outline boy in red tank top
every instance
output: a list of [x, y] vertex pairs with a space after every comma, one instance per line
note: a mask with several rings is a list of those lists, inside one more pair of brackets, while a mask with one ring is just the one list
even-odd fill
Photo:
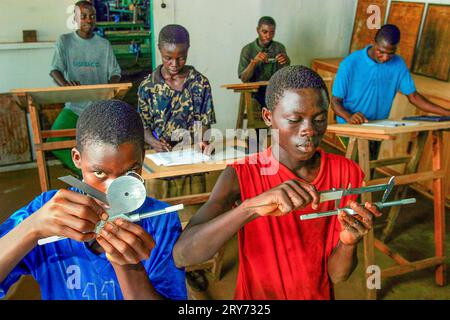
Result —
[[212, 257], [228, 239], [238, 232], [239, 248], [239, 269], [235, 295], [235, 299], [333, 299], [333, 284], [347, 279], [357, 265], [356, 249], [358, 243], [373, 225], [372, 219], [381, 215], [376, 207], [368, 202], [363, 207], [356, 202], [356, 196], [347, 196], [341, 206], [348, 205], [358, 213], [353, 216], [343, 212], [337, 216], [301, 221], [299, 217], [304, 214], [334, 209], [334, 202], [319, 203], [319, 191], [346, 186], [350, 183], [354, 188], [362, 185], [363, 173], [356, 163], [341, 156], [326, 153], [318, 147], [326, 130], [329, 99], [325, 84], [319, 75], [305, 66], [292, 66], [281, 69], [270, 79], [266, 95], [267, 108], [262, 111], [263, 118], [273, 132], [272, 147], [226, 168], [218, 180], [207, 203], [203, 205], [187, 226], [174, 248], [173, 254], [175, 262], [178, 267], [200, 263]]

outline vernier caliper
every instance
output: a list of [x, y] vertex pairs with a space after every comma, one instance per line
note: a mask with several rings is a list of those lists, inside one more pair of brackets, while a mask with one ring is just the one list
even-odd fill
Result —
[[386, 207], [402, 205], [416, 203], [416, 198], [411, 198], [389, 202], [385, 202], [392, 190], [395, 184], [395, 177], [391, 177], [387, 184], [383, 184], [366, 187], [357, 188], [351, 189], [351, 185], [346, 189], [333, 189], [329, 191], [320, 192], [320, 202], [335, 200], [335, 204], [336, 210], [324, 212], [301, 215], [300, 218], [302, 220], [306, 220], [335, 215], [339, 214], [340, 211], [344, 211], [351, 215], [357, 214], [354, 210], [348, 207], [339, 208], [340, 202], [343, 196], [360, 194], [379, 191], [384, 191], [381, 202], [376, 202], [373, 204], [380, 209]]
[[[137, 222], [141, 220], [163, 214], [181, 210], [185, 207], [181, 204], [150, 212], [144, 213], [136, 213], [135, 211], [141, 207], [145, 201], [146, 197], [146, 190], [141, 176], [134, 172], [130, 172], [125, 175], [116, 178], [109, 186], [106, 194], [94, 188], [74, 177], [70, 175], [58, 178], [62, 181], [107, 205], [106, 211], [109, 217], [107, 221], [101, 221], [96, 224], [95, 233], [99, 233], [106, 223], [108, 221], [112, 221], [119, 218], [133, 222]], [[38, 245], [42, 245], [64, 239], [66, 237], [55, 236], [38, 240]]]

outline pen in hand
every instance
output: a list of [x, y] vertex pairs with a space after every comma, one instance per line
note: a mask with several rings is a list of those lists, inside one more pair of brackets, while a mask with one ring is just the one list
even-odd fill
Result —
[[167, 142], [162, 139], [159, 139], [159, 138], [155, 131], [153, 130], [152, 129], [152, 134], [153, 136], [162, 147], [163, 151], [167, 152], [171, 152], [170, 147], [167, 143]]

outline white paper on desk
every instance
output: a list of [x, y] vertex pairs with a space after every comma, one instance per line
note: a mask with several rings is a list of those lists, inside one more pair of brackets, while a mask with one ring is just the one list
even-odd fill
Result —
[[169, 152], [164, 152], [145, 155], [150, 159], [157, 165], [160, 166], [170, 166], [192, 164], [199, 163], [209, 161], [210, 157], [202, 153], [196, 151], [192, 149], [184, 149], [186, 150], [181, 150]]
[[211, 161], [218, 161], [231, 159], [245, 157], [245, 151], [238, 148], [228, 147], [222, 150], [218, 150], [211, 156], [209, 156], [199, 152], [192, 149], [187, 149], [169, 152], [165, 152], [150, 154], [145, 155], [151, 160], [158, 166], [168, 166], [185, 165]]
[[367, 123], [362, 123], [362, 125], [367, 126], [389, 127], [395, 127], [410, 126], [414, 126], [419, 124], [417, 122], [403, 121], [382, 120], [377, 120], [375, 121], [371, 121]]

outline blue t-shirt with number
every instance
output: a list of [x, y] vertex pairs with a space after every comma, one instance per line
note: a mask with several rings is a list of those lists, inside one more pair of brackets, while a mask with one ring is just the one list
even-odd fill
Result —
[[[345, 109], [352, 114], [359, 112], [363, 113], [368, 120], [378, 120], [387, 119], [389, 115], [395, 95], [399, 91], [404, 94], [408, 95], [416, 91], [414, 82], [404, 61], [400, 56], [396, 55], [390, 60], [384, 63], [378, 63], [369, 57], [368, 52], [370, 45], [365, 48], [354, 52], [347, 57], [341, 62], [333, 84], [332, 95], [343, 100], [343, 104]], [[337, 116], [336, 119], [338, 123], [345, 123], [344, 119]]]
[[[10, 287], [23, 275], [31, 274], [39, 284], [42, 299], [73, 300], [110, 300], [123, 299], [119, 284], [112, 265], [106, 258], [104, 253], [96, 254], [89, 248], [87, 243], [65, 239], [60, 241], [38, 246], [31, 250], [0, 284], [0, 298], [4, 297]], [[177, 213], [173, 212], [145, 219], [137, 223], [151, 235], [155, 242], [150, 258], [142, 262], [150, 280], [157, 292], [167, 299], [182, 300], [187, 300], [187, 292], [185, 284], [185, 271], [176, 267], [172, 257], [173, 247], [181, 232], [181, 224]], [[0, 237], [2, 237], [25, 219], [38, 210], [55, 195], [56, 190], [43, 193], [26, 206], [16, 212], [0, 226]], [[148, 197], [138, 212], [148, 212], [164, 208], [169, 205]]]

